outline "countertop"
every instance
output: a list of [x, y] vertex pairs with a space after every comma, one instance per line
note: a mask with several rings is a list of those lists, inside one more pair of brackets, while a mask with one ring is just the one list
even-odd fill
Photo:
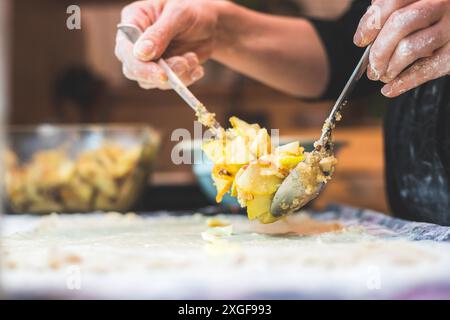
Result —
[[2, 228], [2, 285], [7, 295], [13, 297], [98, 298], [179, 298], [183, 299], [212, 298], [225, 299], [256, 298], [336, 298], [341, 299], [406, 298], [450, 298], [450, 228], [423, 223], [408, 222], [366, 210], [359, 210], [346, 207], [333, 207], [322, 213], [306, 212], [268, 226], [248, 221], [244, 216], [234, 215], [218, 216], [222, 221], [227, 220], [233, 227], [218, 231], [207, 226], [207, 217], [201, 214], [175, 216], [170, 212], [141, 215], [102, 214], [34, 216], [6, 216]]

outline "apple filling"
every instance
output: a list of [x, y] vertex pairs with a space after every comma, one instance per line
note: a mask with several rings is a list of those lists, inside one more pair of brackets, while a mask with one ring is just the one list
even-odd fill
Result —
[[232, 196], [236, 197], [242, 207], [247, 207], [248, 216], [250, 220], [258, 220], [262, 223], [272, 223], [279, 219], [270, 214], [270, 208], [273, 197], [284, 179], [292, 169], [305, 159], [304, 149], [300, 145], [298, 141], [274, 148], [272, 146], [271, 139], [266, 129], [262, 128], [257, 124], [249, 124], [233, 116], [230, 120], [232, 128], [228, 129], [222, 138], [207, 141], [202, 147], [207, 156], [214, 164], [212, 172], [212, 177], [217, 190], [216, 202], [221, 202], [224, 195], [229, 192]]

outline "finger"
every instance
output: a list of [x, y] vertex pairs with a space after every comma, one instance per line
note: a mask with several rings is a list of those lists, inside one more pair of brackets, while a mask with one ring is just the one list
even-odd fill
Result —
[[[184, 73], [180, 78], [180, 80], [185, 84], [183, 85], [189, 86], [191, 85], [202, 78], [203, 78], [204, 74], [204, 68], [200, 65], [195, 68], [189, 72]], [[159, 89], [163, 90], [167, 90], [172, 89], [168, 83], [167, 82], [158, 86]]]
[[432, 56], [435, 51], [443, 46], [450, 41], [450, 33], [446, 32], [450, 27], [448, 24], [443, 21], [429, 28], [417, 32], [400, 41], [389, 63], [387, 71], [382, 81], [388, 83], [394, 79], [404, 70], [410, 65], [419, 59]]
[[[174, 57], [167, 59], [167, 62], [172, 69], [186, 86], [189, 86], [200, 79], [204, 76], [204, 68], [198, 64], [198, 60], [195, 54], [189, 53], [181, 57]], [[139, 86], [144, 89], [152, 89], [157, 88], [161, 90], [167, 90], [172, 89], [170, 85], [167, 81], [160, 81], [156, 82], [152, 81], [142, 80], [135, 78], [134, 80], [138, 80]], [[180, 62], [184, 69], [185, 68], [184, 72], [176, 67]], [[129, 78], [133, 80], [132, 73]], [[124, 70], [124, 74], [128, 72], [127, 70]]]
[[437, 7], [430, 8], [428, 3], [423, 3], [422, 1], [418, 1], [393, 13], [388, 19], [376, 39], [371, 50], [370, 57], [370, 67], [373, 75], [370, 79], [375, 80], [379, 80], [385, 73], [388, 67], [389, 61], [400, 41], [415, 31], [428, 27], [438, 21], [442, 16], [442, 11]]
[[165, 73], [159, 65], [153, 62], [143, 62], [135, 58], [133, 54], [133, 45], [121, 32], [117, 32], [116, 41], [115, 54], [120, 61], [122, 62], [123, 66], [123, 72], [126, 77], [131, 80], [143, 80], [149, 82], [153, 82], [158, 83], [164, 81], [166, 77]]
[[143, 8], [150, 7], [147, 1], [136, 1], [124, 7], [121, 13], [121, 24], [131, 24], [136, 26], [142, 30], [144, 30], [150, 25], [151, 25], [154, 20], [155, 16], [153, 10], [143, 10]]
[[445, 47], [440, 49], [431, 57], [421, 59], [412, 66], [402, 73], [394, 80], [384, 86], [381, 92], [387, 97], [396, 97], [403, 93], [419, 86], [427, 82], [450, 74], [450, 44], [447, 44]]
[[151, 80], [146, 79], [138, 78], [134, 73], [124, 66], [123, 67], [123, 73], [127, 79], [137, 82], [141, 88], [146, 89], [151, 89], [159, 87], [157, 86], [162, 86], [168, 82], [164, 81], [157, 81], [150, 79]]
[[163, 70], [155, 63], [143, 63], [136, 60], [133, 56], [134, 61], [125, 60], [123, 67], [123, 72], [126, 78], [130, 79], [130, 80], [143, 82], [151, 84], [156, 87], [157, 86], [167, 82], [167, 78]]
[[185, 73], [189, 71], [190, 69], [189, 63], [185, 57], [181, 56], [175, 56], [177, 57], [172, 57], [166, 60], [166, 61], [169, 66], [175, 73], [178, 77], [180, 77]]
[[[204, 69], [199, 65], [199, 61], [195, 53], [190, 52], [180, 56], [174, 57], [167, 59], [167, 62], [172, 69], [186, 86], [190, 85], [194, 82], [203, 77], [204, 73]], [[170, 85], [167, 83], [163, 83], [157, 87], [160, 89], [165, 90], [171, 89]], [[191, 77], [193, 73], [194, 77]]]
[[192, 82], [192, 83], [196, 82], [202, 78], [204, 77], [204, 68], [201, 66], [197, 66], [190, 74], [190, 78]]
[[374, 41], [378, 35], [381, 29], [388, 19], [393, 12], [406, 6], [418, 0], [376, 0], [361, 19], [358, 27], [356, 32], [354, 36], [354, 42], [357, 46], [364, 47], [368, 45]]
[[196, 68], [200, 63], [198, 56], [195, 53], [191, 52], [187, 52], [189, 53], [185, 53], [183, 56], [187, 61], [189, 65], [189, 68], [192, 69]]
[[145, 90], [148, 90], [157, 88], [157, 86], [155, 84], [141, 81], [138, 81], [138, 83], [139, 87], [140, 87]]
[[169, 45], [172, 40], [179, 31], [180, 27], [185, 28], [183, 25], [183, 15], [177, 14], [172, 15], [172, 11], [167, 9], [162, 11], [161, 15], [157, 18], [155, 22], [146, 29], [143, 34], [134, 46], [134, 53], [137, 58], [143, 61], [148, 61], [156, 59], [162, 56], [162, 55]]
[[[115, 53], [117, 57], [123, 64], [123, 72], [126, 77], [131, 80], [137, 81], [140, 86], [145, 89], [151, 89], [160, 86], [167, 86], [166, 76], [163, 70], [155, 63], [144, 63], [136, 58], [133, 53], [134, 47], [128, 39], [119, 31], [116, 38], [116, 44]], [[127, 6], [122, 10], [121, 17], [121, 23], [135, 25], [144, 31], [148, 26], [151, 26], [156, 19], [156, 10], [150, 10], [150, 6], [147, 1], [138, 1]], [[174, 68], [180, 68], [180, 64]], [[184, 71], [182, 69], [179, 73]]]
[[131, 71], [135, 78], [141, 80], [145, 80], [145, 81], [158, 83], [164, 81], [165, 81], [166, 77], [165, 73], [162, 69], [157, 63], [153, 62], [143, 62], [135, 58], [132, 53], [128, 53], [125, 57], [123, 63], [128, 70]]
[[127, 55], [127, 51], [132, 53], [133, 47], [129, 40], [124, 36], [122, 32], [118, 31], [116, 35], [116, 40], [114, 54], [115, 52], [115, 55], [119, 61], [123, 62], [126, 55]]
[[172, 57], [166, 60], [168, 64], [171, 68], [177, 75], [179, 77], [183, 77], [181, 76], [185, 73], [189, 73], [189, 74], [195, 69], [200, 66], [199, 61], [196, 55], [192, 53], [188, 53], [181, 56]]
[[132, 71], [130, 71], [124, 64], [122, 67], [122, 71], [125, 77], [130, 80], [135, 81], [139, 80], [135, 77], [135, 76]]

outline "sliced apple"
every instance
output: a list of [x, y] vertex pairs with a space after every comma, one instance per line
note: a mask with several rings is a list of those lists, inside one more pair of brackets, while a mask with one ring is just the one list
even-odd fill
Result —
[[236, 181], [241, 175], [245, 170], [246, 168], [246, 166], [241, 166], [237, 172], [236, 171], [235, 177], [233, 181], [233, 183], [231, 187], [231, 191], [230, 192], [231, 196], [236, 197], [238, 196], [238, 192], [237, 188]]
[[242, 166], [240, 165], [235, 165], [233, 164], [229, 165], [227, 164], [223, 165], [219, 164], [214, 166], [212, 171], [212, 175], [220, 179], [230, 180], [234, 180], [235, 177], [237, 172], [239, 171]]
[[230, 120], [229, 120], [232, 126], [236, 131], [238, 135], [247, 137], [252, 140], [255, 139], [257, 132], [261, 129], [259, 125], [257, 124], [250, 124], [236, 117], [231, 117]]
[[216, 164], [219, 163], [224, 163], [225, 155], [225, 148], [224, 141], [222, 140], [209, 140], [202, 145], [202, 149], [205, 154], [212, 162]]
[[257, 124], [250, 124], [245, 121], [233, 116], [229, 120], [233, 128], [236, 129], [246, 132], [249, 130], [259, 130], [260, 128], [261, 127]]
[[269, 135], [266, 129], [260, 129], [257, 134], [250, 146], [250, 152], [256, 156], [256, 158], [259, 158], [267, 155], [271, 153], [271, 140]]
[[253, 200], [247, 202], [247, 209], [248, 219], [253, 220], [258, 219], [260, 222], [265, 224], [274, 222], [278, 219], [274, 217], [270, 212], [270, 208], [273, 196], [261, 195], [256, 195]]
[[268, 212], [264, 214], [260, 216], [259, 216], [258, 220], [263, 224], [270, 224], [275, 222], [279, 220], [280, 219], [275, 217], [269, 212]]
[[249, 151], [249, 139], [244, 136], [237, 136], [232, 139], [227, 140], [225, 147], [225, 163], [230, 164], [238, 164], [243, 165], [248, 163], [251, 161], [255, 160], [255, 156]]
[[299, 163], [305, 159], [304, 155], [295, 156], [289, 155], [283, 155], [279, 157], [278, 162], [279, 166], [282, 168], [290, 170], [291, 169], [295, 168], [298, 164]]
[[261, 167], [257, 163], [253, 163], [248, 165], [244, 171], [240, 175], [236, 180], [237, 187], [241, 189], [246, 192], [256, 195], [270, 195], [275, 193], [282, 181], [282, 179], [274, 175], [269, 176], [261, 174]]
[[224, 195], [228, 192], [231, 187], [233, 183], [233, 181], [232, 180], [224, 179], [220, 179], [213, 177], [214, 184], [217, 190], [216, 200], [218, 204], [219, 203], [222, 201]]
[[[237, 199], [242, 207], [247, 207], [248, 217], [252, 220], [257, 219], [262, 223], [271, 223], [279, 220], [270, 213], [270, 207], [273, 196], [291, 169], [295, 167], [304, 160], [304, 150], [297, 141], [279, 147], [275, 150], [272, 149], [270, 137], [267, 130], [256, 124], [250, 124], [233, 116], [230, 120], [232, 128], [227, 130], [224, 139], [212, 140], [204, 144], [203, 149], [208, 158], [212, 160], [215, 165], [212, 171], [212, 175], [217, 191], [217, 202], [222, 201], [224, 195], [228, 192]], [[327, 163], [323, 163], [325, 168]]]
[[240, 170], [241, 166], [239, 165], [214, 165], [212, 172], [212, 177], [218, 193], [217, 192], [216, 200], [218, 203], [222, 201], [223, 197], [230, 189], [234, 183], [236, 173]]
[[298, 141], [296, 141], [280, 146], [278, 146], [275, 151], [276, 151], [277, 154], [281, 154], [296, 155], [300, 155], [302, 154], [304, 150], [300, 145]]

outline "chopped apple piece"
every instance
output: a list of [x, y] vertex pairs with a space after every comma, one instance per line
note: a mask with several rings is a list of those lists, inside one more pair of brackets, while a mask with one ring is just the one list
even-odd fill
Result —
[[279, 145], [276, 149], [276, 153], [279, 154], [287, 154], [291, 155], [298, 156], [302, 154], [304, 150], [300, 145], [298, 141], [296, 141], [280, 146]]
[[259, 130], [260, 128], [261, 127], [257, 124], [250, 124], [236, 117], [231, 117], [229, 121], [231, 122], [232, 127], [238, 131], [238, 134], [251, 137], [254, 137]]
[[256, 195], [254, 199], [247, 202], [247, 209], [248, 219], [253, 220], [258, 219], [262, 223], [268, 224], [276, 221], [277, 220], [270, 212], [270, 208], [272, 200], [272, 196], [262, 195]]
[[269, 176], [265, 175], [261, 175], [261, 167], [256, 163], [252, 163], [245, 169], [236, 181], [237, 187], [243, 191], [257, 195], [269, 195], [275, 193], [282, 181], [282, 179], [274, 175]]
[[215, 165], [212, 171], [212, 175], [218, 178], [228, 180], [234, 180], [236, 174], [242, 166], [238, 165]]
[[225, 146], [225, 159], [224, 163], [229, 164], [238, 164], [243, 165], [248, 163], [256, 159], [256, 156], [250, 152], [249, 147], [249, 141], [247, 137], [242, 136], [238, 136], [231, 139], [227, 140]]
[[[240, 205], [247, 208], [249, 219], [257, 219], [262, 223], [272, 223], [279, 219], [270, 214], [270, 208], [273, 196], [290, 171], [305, 159], [304, 150], [297, 141], [272, 149], [270, 137], [267, 130], [256, 124], [250, 124], [233, 116], [230, 120], [232, 128], [228, 129], [223, 137], [205, 143], [203, 147], [204, 152], [215, 164], [212, 175], [218, 193], [216, 199], [219, 203], [225, 194], [230, 191], [231, 195], [237, 198]], [[327, 167], [325, 161], [322, 166]]]
[[212, 177], [218, 193], [217, 192], [216, 201], [221, 202], [225, 194], [229, 191], [232, 186], [234, 182], [236, 174], [242, 166], [236, 165], [214, 165], [212, 172]]
[[225, 227], [230, 225], [230, 222], [227, 220], [216, 217], [212, 218], [207, 219], [206, 223], [208, 227], [214, 228], [217, 227]]
[[258, 158], [267, 155], [271, 153], [271, 140], [269, 135], [266, 129], [260, 129], [257, 134], [255, 139], [250, 146], [250, 152]]
[[224, 161], [225, 156], [224, 141], [220, 140], [210, 140], [203, 144], [202, 149], [205, 154], [212, 162], [216, 164], [225, 162]]
[[296, 156], [287, 155], [285, 156], [280, 156], [279, 160], [278, 158], [279, 165], [281, 168], [289, 170], [295, 168], [299, 163], [305, 159], [306, 158], [302, 155]]

